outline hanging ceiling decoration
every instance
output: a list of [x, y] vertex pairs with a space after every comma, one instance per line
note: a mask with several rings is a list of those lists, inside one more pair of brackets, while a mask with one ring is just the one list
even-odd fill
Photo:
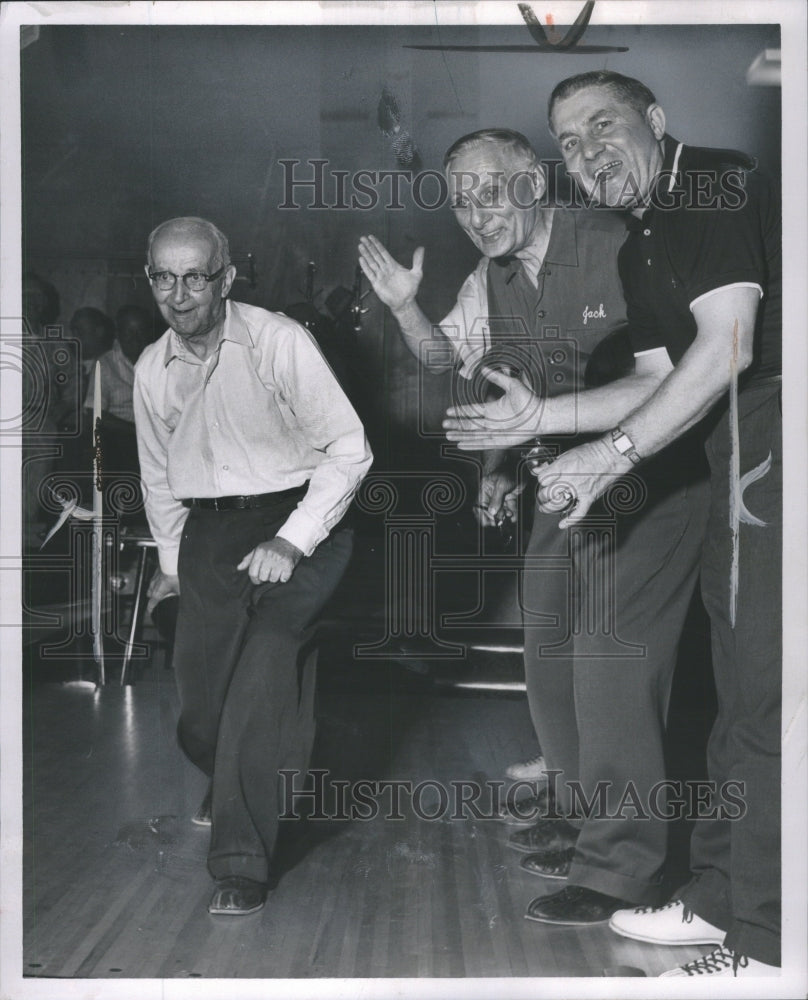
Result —
[[389, 140], [398, 165], [404, 169], [417, 172], [421, 166], [421, 162], [418, 150], [412, 137], [402, 120], [402, 116], [399, 104], [394, 95], [385, 87], [379, 100], [377, 111], [377, 123], [380, 130]]
[[595, 0], [589, 0], [565, 35], [559, 36], [548, 24], [549, 31], [542, 25], [529, 3], [521, 3], [517, 5], [530, 34], [534, 40], [534, 44], [493, 45], [429, 44], [406, 45], [405, 48], [424, 50], [482, 52], [549, 52], [569, 54], [588, 54], [629, 51], [627, 46], [583, 45], [578, 44], [588, 26], [595, 4]]

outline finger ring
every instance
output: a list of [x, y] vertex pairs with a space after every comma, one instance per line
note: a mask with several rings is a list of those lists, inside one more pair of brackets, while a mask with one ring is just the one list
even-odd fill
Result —
[[576, 508], [578, 504], [578, 498], [571, 489], [565, 487], [560, 490], [560, 495], [566, 502], [564, 507], [558, 512], [564, 514], [568, 513]]

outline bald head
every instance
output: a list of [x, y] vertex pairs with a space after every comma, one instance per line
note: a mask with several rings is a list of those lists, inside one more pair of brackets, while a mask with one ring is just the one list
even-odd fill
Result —
[[211, 249], [211, 262], [216, 269], [230, 265], [230, 252], [227, 237], [210, 221], [197, 217], [179, 217], [163, 222], [154, 229], [148, 238], [147, 259], [149, 266], [154, 264], [153, 250], [156, 243], [168, 240], [175, 242], [206, 242]]
[[226, 237], [209, 221], [194, 217], [170, 219], [156, 228], [149, 237], [147, 271], [155, 301], [163, 317], [175, 333], [203, 360], [214, 349], [223, 328], [226, 311], [225, 301], [236, 276], [236, 269], [232, 266]]

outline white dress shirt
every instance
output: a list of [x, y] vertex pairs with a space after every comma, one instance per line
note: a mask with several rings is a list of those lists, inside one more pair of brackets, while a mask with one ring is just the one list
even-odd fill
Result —
[[[270, 493], [309, 484], [306, 494], [277, 534], [309, 556], [343, 515], [373, 459], [362, 424], [309, 332], [288, 317], [249, 305], [228, 301], [220, 344], [205, 362], [195, 356], [172, 329], [144, 350], [135, 368], [134, 408], [147, 516], [159, 551], [161, 570], [176, 575], [181, 532], [188, 513], [182, 499]], [[233, 553], [239, 560], [247, 553]]]

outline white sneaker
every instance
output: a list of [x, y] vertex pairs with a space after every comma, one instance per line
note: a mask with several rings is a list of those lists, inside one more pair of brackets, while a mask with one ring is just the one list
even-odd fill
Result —
[[546, 776], [546, 764], [543, 756], [540, 755], [527, 761], [513, 764], [506, 768], [505, 773], [508, 778], [514, 781], [531, 781], [539, 779], [544, 779]]
[[673, 945], [722, 944], [726, 932], [704, 920], [691, 911], [687, 911], [681, 900], [675, 899], [661, 907], [652, 907], [648, 906], [618, 910], [612, 916], [609, 922], [609, 928], [622, 936], [649, 943]]
[[738, 978], [776, 976], [780, 976], [780, 967], [773, 966], [739, 955], [722, 946], [707, 955], [661, 974], [661, 977], [693, 976], [734, 977]]

